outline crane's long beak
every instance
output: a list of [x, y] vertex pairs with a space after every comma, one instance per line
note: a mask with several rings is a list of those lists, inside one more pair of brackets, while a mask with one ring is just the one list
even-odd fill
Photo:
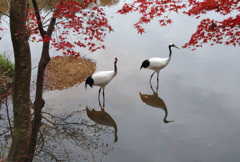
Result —
[[174, 45], [175, 48], [180, 49], [180, 48]]

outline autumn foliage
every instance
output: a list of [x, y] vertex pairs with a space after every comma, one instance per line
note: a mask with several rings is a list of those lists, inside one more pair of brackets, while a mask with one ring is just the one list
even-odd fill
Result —
[[221, 22], [213, 19], [207, 18], [202, 19], [195, 32], [187, 43], [182, 47], [187, 48], [195, 49], [197, 47], [202, 47], [202, 44], [206, 43], [210, 43], [212, 45], [217, 44], [234, 45], [232, 46], [240, 45], [240, 8], [239, 4], [240, 0], [205, 0], [201, 1], [195, 0], [187, 0], [189, 1], [181, 0], [155, 0], [151, 1], [147, 0], [136, 0], [131, 3], [126, 3], [117, 13], [123, 14], [127, 14], [131, 12], [138, 12], [141, 16], [134, 26], [140, 34], [145, 32], [143, 25], [151, 22], [154, 18], [158, 18], [159, 24], [161, 26], [165, 26], [172, 23], [173, 21], [170, 17], [172, 12], [178, 13], [182, 13], [195, 18], [200, 19], [202, 15], [204, 15], [210, 11], [218, 13], [220, 15], [224, 16], [224, 18]]
[[189, 7], [190, 6], [191, 7], [189, 11], [185, 12], [184, 13], [190, 16], [194, 16], [198, 19], [199, 19], [201, 15], [205, 14], [210, 11], [212, 11], [224, 16], [225, 20], [219, 21], [212, 19], [207, 18], [202, 20], [198, 26], [197, 30], [192, 36], [190, 40], [184, 47], [195, 46], [202, 46], [202, 44], [207, 43], [211, 43], [212, 46], [215, 42], [217, 44], [234, 45], [232, 46], [240, 45], [240, 8], [239, 4], [240, 0], [206, 0], [202, 2], [194, 1], [190, 1]]
[[[172, 24], [174, 20], [171, 16], [171, 13], [181, 13], [197, 19], [201, 20], [195, 32], [187, 43], [182, 47], [194, 49], [197, 47], [202, 47], [203, 44], [208, 43], [212, 45], [217, 44], [233, 45], [234, 46], [240, 45], [240, 6], [239, 4], [240, 0], [204, 0], [200, 1], [196, 0], [147, 0], [135, 0], [130, 3], [125, 3], [118, 13], [123, 14], [127, 14], [131, 12], [139, 12], [140, 17], [134, 25], [138, 32], [138, 33], [142, 34], [145, 32], [144, 25], [149, 23], [154, 19], [158, 19], [159, 25], [162, 26], [166, 26]], [[73, 49], [77, 49], [74, 47], [86, 48], [93, 52], [100, 48], [104, 49], [103, 40], [106, 36], [107, 33], [113, 31], [113, 30], [109, 24], [105, 14], [103, 8], [97, 7], [95, 0], [85, 0], [81, 3], [71, 0], [61, 0], [58, 3], [54, 2], [50, 4], [50, 14], [47, 12], [41, 12], [43, 14], [38, 20], [34, 10], [29, 9], [27, 20], [28, 21], [27, 25], [30, 36], [30, 40], [35, 41], [52, 41], [52, 45], [58, 50], [63, 50], [64, 55], [72, 55], [79, 56], [80, 52]], [[49, 36], [46, 35], [40, 38], [38, 37], [39, 33], [38, 26], [40, 20], [46, 27], [48, 24], [51, 16], [56, 17], [58, 21], [55, 27], [55, 36]], [[209, 18], [201, 18], [209, 12], [214, 12], [220, 15], [222, 20], [218, 20]]]
[[[0, 26], [0, 31], [4, 29], [2, 28], [1, 27], [2, 26]], [[1, 25], [2, 22], [0, 20], [0, 25]]]
[[[28, 8], [28, 14], [26, 27], [28, 28], [29, 35], [29, 39], [33, 41], [43, 41], [47, 42], [51, 41], [52, 46], [56, 48], [57, 51], [62, 50], [63, 54], [67, 55], [80, 56], [80, 51], [75, 49], [77, 47], [82, 48], [86, 48], [90, 51], [93, 52], [99, 49], [104, 49], [103, 41], [107, 33], [113, 31], [113, 30], [109, 24], [103, 9], [96, 6], [95, 1], [91, 0], [86, 0], [82, 3], [77, 2], [72, 0], [61, 0], [59, 3], [54, 2], [50, 4], [50, 12], [39, 12], [39, 16], [41, 13], [41, 17], [37, 17], [36, 11]], [[46, 33], [43, 37], [42, 34], [38, 27], [39, 23], [48, 26], [49, 21], [52, 17], [56, 17], [57, 21], [54, 29], [55, 33], [53, 36], [48, 36]]]
[[126, 14], [130, 12], [139, 12], [139, 13], [141, 16], [138, 22], [134, 24], [134, 27], [139, 31], [137, 32], [141, 34], [146, 31], [144, 29], [142, 26], [144, 24], [150, 23], [154, 18], [158, 17], [160, 18], [159, 22], [160, 26], [165, 26], [172, 23], [172, 19], [169, 18], [168, 13], [170, 11], [177, 12], [181, 9], [186, 7], [186, 4], [182, 4], [177, 1], [168, 0], [164, 1], [160, 0], [155, 0], [151, 1], [145, 0], [137, 0], [130, 4], [124, 4], [124, 6], [117, 12], [121, 14]]
[[[93, 0], [82, 0], [78, 1], [70, 0], [44, 1], [48, 3], [39, 9], [39, 2], [36, 0], [32, 0], [30, 6], [30, 1], [24, 0], [19, 0], [15, 1], [11, 1], [10, 10], [10, 20], [11, 36], [13, 44], [15, 60], [15, 67], [18, 67], [15, 73], [16, 76], [14, 82], [13, 108], [14, 118], [14, 130], [22, 130], [20, 131], [14, 131], [12, 144], [7, 158], [15, 158], [19, 161], [32, 161], [35, 154], [36, 147], [38, 144], [38, 136], [42, 123], [42, 110], [45, 105], [45, 102], [43, 98], [43, 89], [45, 73], [46, 68], [50, 60], [50, 47], [54, 47], [58, 50], [62, 50], [64, 55], [71, 55], [77, 57], [81, 55], [80, 51], [82, 47], [92, 52], [102, 48], [104, 48], [103, 41], [107, 33], [112, 31], [103, 9], [97, 6], [96, 2]], [[31, 61], [31, 55], [29, 43], [27, 40], [34, 42], [42, 42], [42, 48], [41, 57], [38, 63], [38, 68], [36, 82], [36, 92], [34, 101], [32, 105], [34, 108], [33, 117], [32, 117], [29, 103], [30, 99]], [[23, 123], [22, 125], [15, 123]], [[28, 156], [28, 159], [23, 159]]]

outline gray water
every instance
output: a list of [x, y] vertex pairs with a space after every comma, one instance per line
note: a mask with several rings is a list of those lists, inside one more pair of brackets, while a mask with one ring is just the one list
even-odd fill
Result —
[[[67, 138], [62, 140], [66, 143], [65, 149], [69, 151], [65, 156], [70, 161], [90, 161], [121, 162], [125, 161], [134, 162], [203, 162], [238, 162], [240, 158], [240, 142], [239, 138], [240, 130], [239, 124], [240, 120], [240, 77], [239, 73], [240, 65], [239, 47], [219, 45], [211, 46], [207, 44], [195, 51], [184, 49], [173, 49], [172, 59], [167, 67], [160, 72], [159, 81], [159, 88], [156, 92], [156, 75], [152, 80], [152, 89], [149, 81], [152, 71], [145, 69], [139, 70], [142, 60], [153, 57], [165, 57], [169, 56], [168, 44], [172, 42], [181, 48], [190, 38], [191, 34], [195, 32], [198, 21], [183, 15], [171, 15], [175, 24], [165, 27], [159, 27], [156, 21], [145, 26], [147, 33], [139, 35], [133, 26], [139, 16], [135, 13], [123, 16], [115, 12], [125, 3], [121, 1], [113, 6], [104, 6], [114, 31], [107, 36], [105, 43], [107, 48], [93, 53], [86, 53], [86, 57], [93, 59], [97, 64], [97, 70], [112, 70], [114, 58], [118, 57], [118, 74], [105, 89], [105, 111], [110, 116], [117, 126], [117, 130], [110, 125], [104, 126], [88, 118], [85, 107], [101, 111], [98, 100], [98, 87], [85, 89], [84, 83], [75, 86], [61, 91], [49, 91], [44, 93], [44, 98], [47, 104], [45, 109], [57, 116], [75, 111], [81, 111], [81, 116], [96, 128], [100, 127], [108, 132], [100, 131], [99, 136], [94, 145], [88, 143], [84, 150], [69, 142]], [[32, 43], [33, 51], [37, 53], [33, 56], [33, 66], [37, 63], [40, 53], [40, 46]], [[87, 127], [85, 133], [90, 139], [95, 135]], [[55, 133], [60, 135], [65, 131], [63, 127], [61, 131]], [[167, 113], [166, 119], [173, 122], [165, 123], [164, 119]], [[10, 43], [6, 46], [1, 46], [1, 51], [6, 47], [10, 47]], [[52, 56], [60, 54], [53, 51]], [[219, 16], [211, 14], [212, 18]], [[79, 143], [84, 143], [84, 138]], [[82, 129], [79, 125], [76, 129]]]

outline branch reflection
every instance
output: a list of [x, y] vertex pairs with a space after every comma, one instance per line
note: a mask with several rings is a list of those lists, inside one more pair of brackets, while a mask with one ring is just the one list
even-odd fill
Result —
[[158, 87], [157, 85], [156, 90], [155, 92], [153, 88], [152, 87], [151, 83], [150, 82], [150, 86], [153, 92], [153, 94], [142, 94], [140, 91], [139, 94], [142, 101], [143, 102], [152, 107], [159, 108], [163, 110], [164, 110], [165, 114], [163, 121], [165, 123], [174, 122], [172, 121], [167, 120], [168, 112], [167, 107], [165, 103], [158, 95]]
[[36, 147], [36, 152], [35, 161], [74, 161], [77, 159], [80, 161], [102, 161], [109, 152], [113, 150], [112, 144], [115, 143], [106, 136], [112, 135], [113, 131], [107, 127], [107, 128], [92, 122], [88, 117], [85, 110], [73, 111], [65, 114], [61, 116], [57, 116], [52, 113], [44, 111], [43, 116], [43, 121], [39, 138], [38, 143]]

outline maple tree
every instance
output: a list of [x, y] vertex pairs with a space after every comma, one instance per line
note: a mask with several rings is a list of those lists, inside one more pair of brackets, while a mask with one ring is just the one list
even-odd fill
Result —
[[[20, 161], [32, 161], [36, 147], [38, 133], [41, 126], [42, 114], [42, 109], [45, 104], [43, 97], [43, 86], [45, 71], [45, 69], [50, 60], [50, 56], [49, 51], [51, 47], [55, 47], [57, 51], [62, 50], [64, 55], [70, 55], [78, 57], [82, 54], [75, 49], [86, 48], [92, 52], [104, 48], [103, 42], [108, 32], [112, 31], [105, 14], [103, 8], [98, 7], [95, 0], [83, 0], [79, 2], [71, 0], [47, 1], [48, 10], [39, 9], [38, 1], [32, 0], [33, 9], [30, 8], [30, 1], [15, 0], [11, 2], [10, 13], [10, 23], [13, 30], [11, 30], [12, 41], [16, 42], [14, 47], [15, 59], [18, 58], [15, 62], [15, 67], [21, 66], [21, 72], [17, 67], [18, 72], [14, 83], [14, 87], [20, 87], [23, 85], [28, 87], [19, 93], [14, 93], [13, 100], [16, 101], [13, 105], [14, 113], [14, 130], [22, 129], [28, 132], [31, 128], [30, 139], [28, 136], [24, 137], [20, 132], [14, 131], [12, 146], [11, 147], [8, 156], [10, 160], [14, 159]], [[29, 90], [31, 71], [31, 60], [23, 57], [24, 53], [18, 54], [17, 49], [24, 49], [29, 51], [25, 54], [30, 58], [30, 53], [28, 41], [38, 42], [42, 42], [42, 51], [40, 60], [38, 66], [35, 100], [32, 106], [34, 109], [34, 114], [31, 124], [31, 116], [29, 115], [31, 102], [29, 96], [30, 88]], [[16, 98], [21, 98], [21, 96], [26, 96], [26, 100], [21, 100], [24, 107], [19, 107]], [[22, 109], [26, 110], [25, 116], [18, 115]], [[24, 121], [28, 124], [24, 124], [25, 128], [21, 128], [22, 125], [16, 124]], [[26, 74], [25, 82], [20, 82], [24, 76]], [[24, 145], [23, 149], [19, 150], [19, 145]], [[28, 150], [26, 154], [26, 144], [29, 144]], [[26, 143], [19, 141], [20, 137]], [[23, 50], [19, 50], [21, 53]], [[22, 66], [26, 64], [28, 66]]]
[[173, 21], [170, 17], [170, 12], [180, 13], [180, 12], [189, 16], [192, 16], [197, 19], [208, 12], [212, 11], [224, 16], [225, 19], [221, 21], [213, 20], [215, 19], [206, 18], [202, 19], [195, 32], [187, 43], [182, 48], [191, 48], [193, 51], [197, 47], [202, 47], [202, 45], [206, 43], [210, 43], [212, 45], [217, 44], [234, 45], [232, 46], [240, 45], [240, 8], [239, 4], [240, 0], [205, 0], [201, 1], [195, 0], [190, 0], [186, 1], [180, 0], [155, 0], [151, 1], [145, 0], [135, 0], [131, 3], [125, 3], [123, 7], [117, 13], [123, 14], [127, 14], [131, 12], [138, 12], [141, 16], [134, 26], [140, 34], [145, 32], [143, 25], [151, 22], [154, 18], [158, 18], [160, 26], [166, 26], [172, 23]]
[[[51, 45], [56, 48], [56, 51], [63, 50], [63, 54], [67, 55], [80, 56], [80, 52], [76, 50], [76, 46], [86, 48], [90, 51], [93, 52], [99, 49], [104, 49], [105, 47], [102, 43], [107, 33], [113, 31], [113, 30], [109, 24], [103, 9], [96, 6], [89, 7], [90, 3], [91, 4], [96, 2], [93, 0], [84, 0], [82, 3], [71, 0], [60, 0], [59, 3], [54, 2], [50, 4], [50, 12], [52, 12], [52, 16], [56, 19], [55, 27], [54, 28], [55, 36], [49, 35], [43, 31], [45, 26], [51, 25], [46, 25], [51, 17], [48, 12], [38, 12], [35, 4], [34, 9], [28, 9], [28, 16], [26, 19], [28, 22], [27, 27], [30, 35], [30, 39], [37, 42], [42, 41], [47, 42], [52, 41]], [[41, 13], [46, 15], [40, 15]], [[40, 35], [40, 38], [37, 36]]]
[[[57, 49], [55, 50], [63, 50], [63, 54], [68, 55], [80, 56], [80, 52], [73, 49], [78, 48], [86, 48], [93, 52], [106, 46], [102, 45], [107, 33], [112, 31], [112, 29], [108, 22], [103, 9], [96, 6], [95, 4], [95, 0], [83, 0], [82, 2], [78, 2], [71, 0], [61, 0], [56, 2], [48, 1], [46, 2], [53, 2], [48, 4], [49, 10], [46, 12], [39, 9], [36, 0], [32, 0], [33, 9], [27, 8], [25, 16], [25, 26], [26, 30], [18, 31], [12, 34], [19, 40], [23, 38], [25, 39], [43, 43], [41, 58], [39, 62], [34, 107], [34, 118], [32, 123], [31, 140], [28, 153], [31, 157], [28, 161], [32, 161], [32, 160], [37, 142], [37, 137], [41, 123], [41, 111], [45, 103], [43, 97], [42, 98], [44, 75], [45, 69], [50, 59], [49, 50], [51, 45]], [[239, 4], [240, 0], [201, 0], [203, 1], [191, 0], [186, 1], [180, 0], [136, 0], [131, 3], [126, 3], [118, 12], [121, 14], [126, 14], [132, 12], [138, 12], [141, 16], [138, 22], [134, 25], [140, 34], [145, 32], [143, 25], [149, 23], [155, 18], [159, 18], [159, 24], [162, 26], [166, 26], [174, 22], [170, 17], [170, 12], [181, 13], [200, 19], [201, 15], [205, 14], [210, 11], [213, 11], [219, 14], [228, 17], [221, 21], [212, 20], [208, 18], [202, 20], [198, 26], [196, 31], [192, 36], [189, 42], [182, 47], [189, 48], [201, 47], [205, 43], [211, 42], [212, 43], [231, 45], [240, 45], [240, 34], [239, 30], [240, 24], [240, 17], [239, 13], [240, 9]], [[25, 63], [29, 60], [23, 59], [21, 60]], [[15, 104], [15, 109], [18, 109], [19, 105]], [[23, 1], [18, 0], [19, 4], [23, 4]], [[12, 9], [17, 6], [11, 5]], [[0, 31], [4, 29], [0, 27]], [[20, 73], [18, 77], [22, 77]], [[229, 14], [234, 13], [233, 16]]]
[[[42, 96], [43, 92], [43, 86], [45, 69], [50, 59], [49, 53], [49, 49], [50, 43], [59, 50], [63, 50], [63, 54], [68, 55], [72, 55], [76, 57], [80, 56], [80, 52], [75, 52], [77, 51], [73, 49], [77, 46], [79, 47], [83, 47], [93, 52], [101, 48], [106, 48], [102, 44], [107, 32], [111, 32], [112, 30], [111, 26], [109, 25], [103, 9], [96, 6], [94, 0], [83, 0], [82, 2], [78, 2], [71, 0], [60, 0], [58, 3], [54, 2], [50, 4], [49, 3], [51, 15], [49, 18], [48, 14], [41, 17], [36, 0], [32, 0], [34, 8], [34, 13], [29, 9], [28, 16], [25, 21], [29, 21], [28, 30], [33, 40], [36, 35], [40, 34], [42, 38], [37, 41], [43, 41], [43, 49], [41, 58], [39, 63], [37, 79], [36, 88], [36, 92], [34, 106], [34, 117], [32, 127], [32, 135], [29, 147], [28, 155], [34, 155], [35, 147], [37, 144], [37, 137], [41, 124], [42, 115], [41, 114], [42, 109], [44, 106], [44, 101]], [[45, 31], [43, 26], [47, 21], [49, 23]], [[56, 37], [52, 37], [53, 32], [55, 32], [57, 36]], [[32, 161], [33, 157], [31, 156], [28, 161]], [[70, 35], [72, 39], [68, 39]], [[73, 33], [72, 35], [69, 33]]]

